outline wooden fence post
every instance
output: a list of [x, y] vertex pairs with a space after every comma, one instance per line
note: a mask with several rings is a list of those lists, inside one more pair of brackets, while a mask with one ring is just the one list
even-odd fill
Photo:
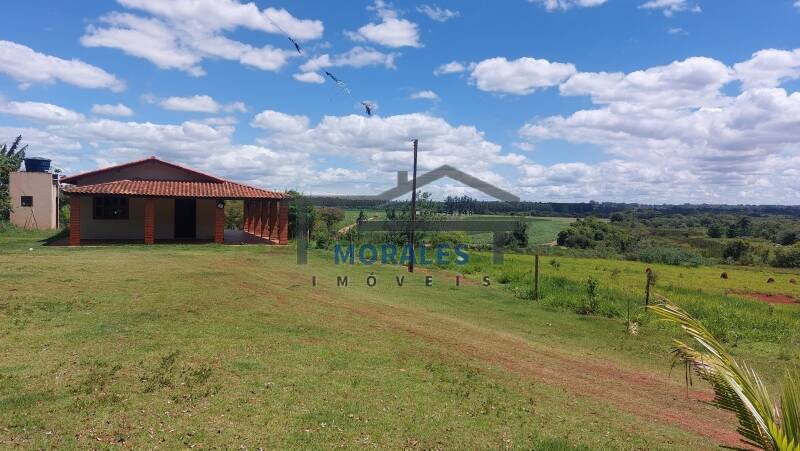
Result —
[[535, 260], [534, 283], [534, 298], [535, 300], [539, 300], [539, 263], [540, 257], [539, 259], [539, 254], [535, 254]]

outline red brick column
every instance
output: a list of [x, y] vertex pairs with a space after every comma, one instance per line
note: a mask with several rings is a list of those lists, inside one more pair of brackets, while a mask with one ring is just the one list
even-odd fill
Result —
[[69, 197], [70, 207], [70, 218], [69, 225], [70, 229], [69, 234], [69, 246], [80, 246], [81, 235], [80, 228], [80, 197], [73, 195]]
[[244, 199], [243, 204], [243, 224], [242, 228], [244, 232], [248, 232], [249, 230], [249, 201]]
[[289, 202], [285, 200], [281, 200], [280, 202], [278, 226], [279, 226], [278, 237], [279, 244], [284, 245], [288, 244], [288, 210]]
[[268, 223], [269, 213], [269, 205], [267, 200], [261, 200], [261, 227], [259, 230], [259, 236], [266, 238], [269, 234], [269, 227]]
[[257, 200], [253, 201], [254, 207], [253, 234], [260, 237], [261, 231], [261, 202]]
[[270, 218], [269, 225], [270, 229], [269, 234], [269, 239], [273, 241], [278, 241], [278, 200], [271, 200], [269, 206]]
[[155, 199], [151, 198], [145, 199], [144, 214], [144, 243], [149, 245], [154, 244], [155, 214]]
[[[214, 234], [214, 242], [220, 244], [224, 243], [224, 230], [225, 216], [224, 203], [223, 208], [219, 208], [219, 206], [215, 204], [215, 211]], [[223, 201], [219, 200], [217, 202], [218, 204]]]

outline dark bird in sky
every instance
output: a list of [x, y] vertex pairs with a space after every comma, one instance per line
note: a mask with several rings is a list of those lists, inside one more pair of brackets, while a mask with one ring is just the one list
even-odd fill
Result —
[[292, 43], [296, 49], [299, 54], [302, 54], [302, 51], [300, 46], [296, 40], [295, 40], [291, 37], [287, 35], [287, 37]]
[[371, 117], [372, 115], [372, 105], [367, 102], [362, 101], [361, 104], [365, 108], [367, 115]]

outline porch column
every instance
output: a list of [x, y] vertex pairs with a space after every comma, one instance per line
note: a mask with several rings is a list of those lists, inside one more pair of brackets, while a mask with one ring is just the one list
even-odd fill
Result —
[[[218, 200], [215, 209], [214, 236], [214, 242], [220, 244], [224, 243], [224, 230], [225, 216], [224, 203], [222, 200]], [[222, 208], [219, 208], [221, 202], [222, 204]]]
[[286, 200], [281, 200], [280, 203], [278, 226], [279, 224], [278, 240], [280, 245], [284, 245], [288, 244], [288, 210], [289, 202]]
[[270, 229], [269, 234], [269, 239], [273, 241], [278, 241], [278, 200], [271, 200], [269, 205], [270, 217], [269, 225]]
[[69, 246], [80, 246], [80, 197], [74, 195], [69, 196], [70, 208], [70, 218], [69, 225], [70, 229], [69, 234]]
[[146, 198], [144, 208], [144, 244], [150, 245], [154, 243], [155, 215], [155, 206], [156, 200], [153, 198]]
[[261, 235], [261, 226], [262, 228], [261, 219], [261, 202], [258, 200], [253, 201], [254, 206], [253, 233], [256, 237]]
[[243, 204], [243, 231], [245, 232], [249, 232], [250, 220], [249, 212], [250, 208], [249, 201], [244, 199]]
[[268, 215], [268, 200], [260, 200], [261, 206], [261, 227], [259, 230], [259, 236], [263, 238], [267, 238], [269, 234]]

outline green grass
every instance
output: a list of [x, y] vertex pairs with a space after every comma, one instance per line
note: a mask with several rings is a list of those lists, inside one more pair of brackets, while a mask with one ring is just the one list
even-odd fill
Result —
[[[468, 220], [525, 220], [529, 226], [527, 231], [530, 245], [542, 245], [551, 243], [555, 241], [559, 232], [565, 229], [575, 218], [544, 217], [508, 216], [504, 215], [472, 215], [458, 218]], [[469, 233], [470, 243], [488, 245], [492, 244], [492, 233], [486, 232], [475, 232]]]
[[[604, 303], [641, 291], [643, 265], [626, 262], [561, 258], [558, 271], [544, 262], [544, 301], [536, 303], [518, 297], [531, 257], [508, 256], [504, 268], [488, 267], [477, 257], [470, 266], [471, 281], [456, 289], [452, 272], [424, 268], [411, 276], [399, 267], [335, 267], [328, 252], [312, 252], [309, 266], [297, 267], [292, 247], [191, 245], [119, 246], [73, 248], [43, 247], [41, 233], [0, 231], [0, 442], [5, 447], [90, 448], [122, 444], [133, 447], [210, 447], [285, 448], [354, 447], [466, 449], [512, 447], [539, 449], [610, 448], [715, 448], [709, 439], [669, 422], [649, 417], [658, 407], [634, 412], [621, 401], [607, 402], [599, 393], [609, 390], [625, 398], [625, 385], [573, 366], [605, 361], [616, 370], [666, 378], [672, 328], [646, 323], [639, 336], [628, 336], [619, 317], [574, 315], [567, 304], [579, 299], [582, 280], [589, 275], [599, 278]], [[734, 352], [766, 373], [770, 384], [795, 357], [796, 335], [788, 333], [780, 344], [773, 335], [796, 325], [794, 306], [775, 307], [772, 314], [787, 323], [762, 323], [768, 306], [725, 296], [729, 288], [767, 289], [765, 272], [728, 269], [729, 281], [712, 280], [716, 268], [658, 268], [658, 287], [684, 305], [696, 302], [705, 309], [727, 301], [720, 313], [759, 321], [745, 326]], [[478, 282], [484, 272], [496, 280], [507, 271], [508, 283], [482, 287]], [[783, 282], [790, 276], [778, 273], [772, 290], [796, 293]], [[537, 373], [541, 366], [568, 376], [564, 381]], [[336, 275], [349, 275], [349, 287], [336, 287]], [[370, 288], [364, 281], [370, 273], [378, 277], [378, 286]], [[673, 374], [671, 382], [680, 394], [682, 375]], [[407, 278], [403, 289], [392, 285], [399, 275]], [[427, 274], [435, 278], [432, 288], [424, 285]]]

